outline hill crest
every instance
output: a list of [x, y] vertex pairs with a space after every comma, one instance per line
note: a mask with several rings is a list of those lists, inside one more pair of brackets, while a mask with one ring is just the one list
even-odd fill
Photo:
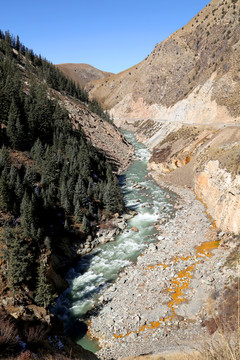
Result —
[[112, 73], [103, 71], [96, 68], [88, 64], [82, 63], [64, 63], [60, 64], [57, 64], [58, 69], [62, 71], [66, 77], [67, 77], [74, 81], [82, 87], [83, 87], [91, 81], [95, 80], [104, 79], [114, 74]]

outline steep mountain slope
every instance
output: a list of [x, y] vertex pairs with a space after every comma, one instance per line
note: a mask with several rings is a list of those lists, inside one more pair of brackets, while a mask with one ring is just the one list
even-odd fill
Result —
[[58, 69], [62, 71], [65, 75], [67, 77], [71, 79], [77, 83], [82, 87], [83, 87], [89, 82], [94, 80], [103, 79], [113, 75], [113, 73], [107, 72], [105, 72], [87, 64], [77, 63], [64, 63], [62, 64], [57, 64]]
[[235, 126], [229, 126], [225, 128], [219, 128], [199, 125], [199, 126], [184, 125], [179, 128], [171, 131], [166, 137], [163, 130], [163, 137], [161, 142], [153, 148], [152, 156], [148, 165], [153, 177], [157, 180], [164, 179], [165, 183], [177, 186], [191, 188], [207, 207], [209, 213], [215, 221], [216, 227], [226, 231], [238, 234], [240, 229], [239, 219], [240, 213], [240, 196], [239, 192], [240, 184], [240, 168], [239, 164], [240, 154], [240, 128]]
[[133, 154], [133, 149], [131, 146], [122, 135], [118, 128], [112, 124], [100, 118], [99, 116], [92, 112], [84, 106], [79, 104], [74, 100], [65, 98], [63, 101], [64, 106], [69, 113], [71, 120], [76, 128], [80, 123], [87, 137], [95, 147], [97, 147], [100, 151], [104, 153], [106, 157], [109, 161], [114, 171], [118, 173], [122, 172], [123, 170], [127, 168], [131, 161], [131, 157]]
[[[146, 143], [153, 152], [149, 165], [156, 180], [162, 179], [169, 184], [191, 187], [207, 206], [209, 213], [216, 221], [217, 227], [237, 234], [240, 230], [240, 225], [237, 219], [239, 215], [240, 199], [238, 191], [239, 185], [239, 158], [240, 88], [240, 68], [239, 64], [240, 48], [240, 0], [213, 0], [186, 25], [161, 43], [156, 45], [152, 53], [143, 61], [130, 69], [102, 81], [100, 80], [88, 84], [91, 95], [96, 97], [106, 108], [111, 109], [116, 124], [130, 128], [137, 133], [138, 138]], [[224, 129], [225, 124], [235, 126]], [[232, 190], [226, 191], [226, 187]]]
[[167, 120], [207, 123], [215, 122], [220, 123], [239, 120], [240, 110], [239, 94], [240, 90], [239, 60], [240, 50], [240, 41], [239, 37], [240, 27], [240, 2], [236, 0], [213, 0], [185, 26], [174, 33], [164, 41], [156, 45], [152, 53], [144, 60], [135, 66], [107, 79], [95, 81], [89, 84], [90, 94], [98, 99], [117, 118], [155, 118]]

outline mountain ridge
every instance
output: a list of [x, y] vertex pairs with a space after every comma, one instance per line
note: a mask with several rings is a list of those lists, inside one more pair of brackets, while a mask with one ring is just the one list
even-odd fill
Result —
[[[239, 121], [240, 107], [238, 99], [239, 89], [239, 68], [237, 59], [239, 58], [240, 46], [238, 34], [240, 29], [239, 18], [239, 2], [213, 0], [186, 25], [172, 34], [167, 39], [156, 45], [151, 54], [138, 64], [126, 70], [107, 79], [90, 82], [87, 87], [92, 97], [96, 97], [105, 108], [111, 110], [112, 115], [119, 118], [134, 118], [138, 117], [145, 118], [154, 118], [173, 119], [177, 121], [176, 112], [179, 107], [184, 107], [181, 116], [182, 120], [190, 112], [197, 118], [202, 99], [208, 96], [208, 107], [214, 107], [214, 111], [208, 111], [206, 106], [206, 116], [198, 121], [203, 123], [208, 117], [214, 123], [219, 115], [224, 112], [224, 117], [228, 116], [230, 122]], [[188, 101], [187, 105], [181, 102]]]
[[65, 76], [69, 78], [82, 87], [84, 87], [91, 81], [106, 78], [112, 75], [113, 75], [113, 73], [100, 70], [91, 65], [83, 63], [60, 63], [62, 64], [57, 64], [56, 67], [63, 72]]

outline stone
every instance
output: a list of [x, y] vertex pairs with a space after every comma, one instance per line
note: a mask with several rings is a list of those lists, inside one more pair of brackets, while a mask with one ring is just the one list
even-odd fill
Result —
[[118, 224], [118, 228], [122, 230], [124, 230], [124, 229], [127, 225], [125, 221], [120, 222]]
[[138, 336], [137, 333], [134, 332], [130, 334], [129, 337], [131, 340], [135, 340]]
[[103, 236], [102, 235], [99, 239], [99, 243], [101, 244], [105, 244], [108, 240]]
[[88, 235], [86, 241], [86, 242], [90, 243], [92, 240], [92, 236], [90, 235]]
[[218, 235], [219, 238], [223, 237], [226, 233], [222, 231], [221, 231]]
[[131, 230], [135, 232], [139, 232], [139, 229], [136, 227], [132, 227]]
[[155, 244], [151, 243], [153, 244], [150, 244], [148, 249], [150, 253], [151, 252], [155, 252], [158, 248]]
[[123, 214], [122, 217], [124, 220], [130, 220], [133, 216], [133, 214]]

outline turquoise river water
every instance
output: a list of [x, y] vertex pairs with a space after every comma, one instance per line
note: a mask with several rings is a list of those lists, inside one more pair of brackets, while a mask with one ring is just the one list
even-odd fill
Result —
[[[97, 342], [91, 340], [84, 334], [84, 323], [80, 322], [86, 320], [86, 313], [96, 305], [101, 292], [111, 283], [116, 279], [120, 271], [134, 261], [145, 250], [148, 245], [156, 240], [157, 232], [153, 224], [167, 213], [172, 215], [175, 209], [173, 208], [175, 195], [172, 192], [170, 198], [166, 195], [170, 193], [166, 190], [162, 189], [148, 176], [147, 165], [150, 155], [150, 151], [142, 144], [136, 141], [134, 135], [129, 132], [124, 132], [125, 137], [134, 145], [135, 151], [135, 158], [128, 170], [119, 177], [120, 184], [121, 184], [126, 206], [137, 211], [137, 215], [128, 221], [128, 225], [114, 242], [107, 243], [96, 248], [89, 254], [83, 257], [76, 266], [69, 271], [66, 277], [70, 286], [58, 299], [54, 312], [64, 321], [65, 327], [70, 336], [79, 344], [90, 351], [95, 352], [98, 350]], [[138, 189], [133, 186], [139, 183], [143, 189]], [[130, 229], [136, 226], [139, 231], [135, 232]]]

